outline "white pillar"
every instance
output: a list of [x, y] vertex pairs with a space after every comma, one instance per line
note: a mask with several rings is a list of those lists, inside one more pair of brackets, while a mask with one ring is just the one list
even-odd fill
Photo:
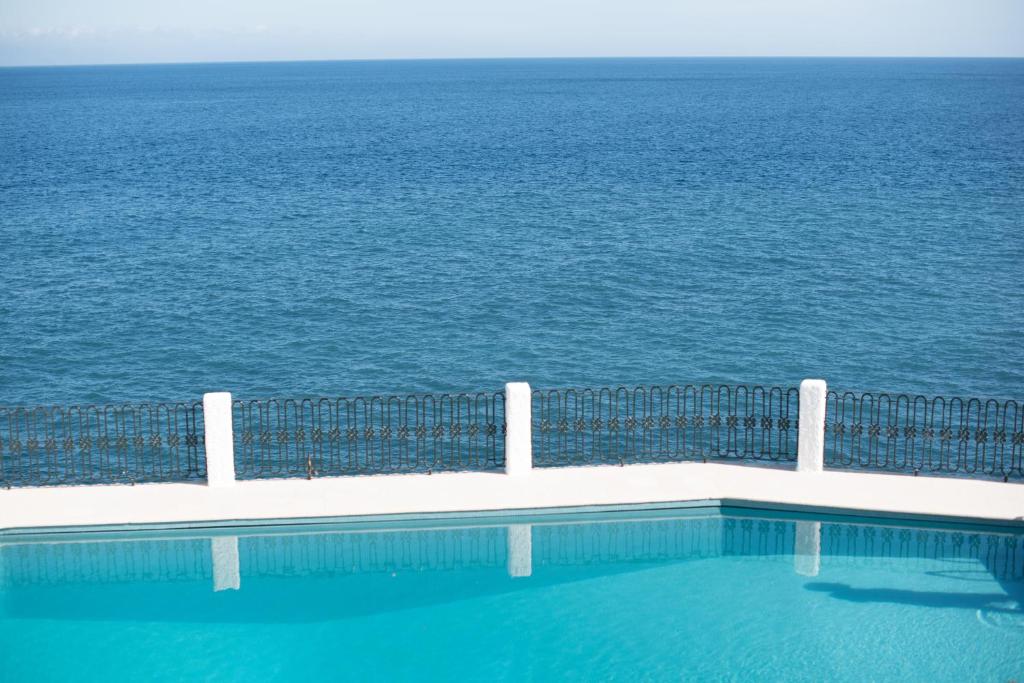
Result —
[[507, 526], [507, 567], [508, 575], [513, 578], [528, 577], [532, 575], [532, 525], [526, 524], [519, 524]]
[[531, 405], [532, 397], [530, 385], [524, 382], [514, 382], [505, 384], [505, 417], [507, 430], [505, 437], [505, 474], [514, 475], [528, 474], [532, 469]]
[[823, 472], [827, 384], [824, 380], [806, 379], [801, 382], [799, 395], [798, 472]]
[[213, 591], [234, 590], [240, 589], [240, 575], [238, 541], [236, 536], [211, 537], [211, 550], [213, 570]]
[[797, 574], [813, 577], [818, 575], [820, 570], [820, 547], [821, 523], [817, 521], [796, 521], [795, 529], [794, 568]]
[[235, 482], [235, 474], [233, 444], [232, 409], [232, 396], [227, 392], [204, 393], [203, 401], [205, 432], [205, 444], [207, 468], [207, 484], [212, 487], [232, 486]]

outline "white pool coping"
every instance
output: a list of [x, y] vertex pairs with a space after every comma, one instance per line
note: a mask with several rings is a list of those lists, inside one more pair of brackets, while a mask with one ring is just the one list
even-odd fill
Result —
[[44, 487], [0, 490], [0, 531], [114, 525], [159, 525], [187, 527], [232, 522], [332, 519], [396, 515], [421, 516], [449, 513], [508, 512], [580, 507], [729, 501], [780, 509], [817, 509], [882, 516], [915, 516], [1024, 525], [1024, 484], [964, 479], [836, 471], [810, 472], [713, 463], [658, 464], [534, 469], [518, 474], [473, 472], [240, 481], [231, 486], [213, 487], [200, 483]]

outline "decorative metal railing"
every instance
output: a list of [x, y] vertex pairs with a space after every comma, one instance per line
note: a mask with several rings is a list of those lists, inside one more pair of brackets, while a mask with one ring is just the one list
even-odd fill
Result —
[[0, 487], [157, 482], [200, 480], [206, 477], [202, 405], [198, 402], [73, 406], [0, 407]]
[[239, 478], [312, 477], [399, 472], [429, 472], [447, 470], [490, 470], [504, 467], [504, 392], [336, 398], [234, 400], [235, 471]]
[[924, 474], [998, 478], [1007, 481], [1024, 477], [1024, 406], [1015, 401], [989, 400], [830, 391], [827, 396], [825, 465], [832, 468], [851, 468]]
[[796, 387], [774, 387], [715, 385], [666, 386], [537, 390], [533, 392], [532, 424], [534, 465], [538, 467], [573, 465], [721, 459], [795, 463], [797, 455], [799, 392]]
[[[233, 457], [238, 478], [308, 477], [453, 470], [491, 470], [505, 467], [505, 393], [500, 392], [234, 401], [232, 418], [233, 448], [209, 456], [230, 464]], [[798, 456], [799, 390], [795, 388], [734, 385], [675, 385], [533, 390], [530, 411], [533, 467], [685, 461], [738, 461], [792, 467]], [[205, 431], [228, 430], [227, 416], [207, 423], [201, 401], [174, 403], [75, 406], [0, 407], [0, 487], [204, 480], [207, 470]], [[830, 391], [825, 404], [825, 464], [827, 468], [1024, 481], [1024, 402]]]

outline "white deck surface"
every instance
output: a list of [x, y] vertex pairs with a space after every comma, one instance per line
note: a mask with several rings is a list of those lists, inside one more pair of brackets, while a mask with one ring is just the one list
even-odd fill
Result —
[[224, 488], [195, 484], [162, 484], [60, 487], [0, 490], [0, 529], [135, 524], [167, 524], [189, 526], [196, 523], [405, 514], [530, 510], [565, 507], [730, 500], [763, 504], [767, 507], [806, 506], [881, 514], [918, 515], [1024, 522], [1024, 485], [959, 479], [843, 472], [800, 472], [724, 464], [675, 463], [643, 465], [537, 469], [513, 476], [497, 473], [456, 473], [243, 481]]

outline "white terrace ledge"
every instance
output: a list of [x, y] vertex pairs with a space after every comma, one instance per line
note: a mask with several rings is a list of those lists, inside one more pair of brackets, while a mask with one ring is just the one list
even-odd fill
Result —
[[[215, 393], [204, 396], [208, 484], [184, 483], [47, 487], [0, 490], [0, 530], [57, 527], [154, 524], [188, 527], [275, 520], [458, 513], [533, 512], [545, 509], [654, 504], [740, 502], [772, 508], [811, 508], [880, 515], [944, 517], [1024, 524], [1024, 485], [964, 479], [823, 470], [826, 383], [812, 378], [801, 383], [798, 460], [796, 471], [717, 463], [679, 463], [581, 467], [533, 468], [531, 435], [531, 392], [528, 383], [506, 384], [505, 471], [426, 474], [397, 474], [327, 478], [235, 481], [230, 393]], [[226, 575], [223, 583], [230, 588], [232, 578]]]
[[242, 481], [224, 489], [197, 484], [112, 485], [0, 490], [0, 530], [52, 527], [146, 524], [181, 526], [228, 525], [232, 522], [408, 514], [495, 512], [552, 508], [720, 501], [742, 501], [771, 508], [808, 507], [886, 515], [917, 515], [1024, 523], [1024, 486], [1006, 483], [932, 477], [845, 472], [804, 472], [712, 463], [674, 463], [634, 465], [532, 469], [515, 476], [478, 472]]

